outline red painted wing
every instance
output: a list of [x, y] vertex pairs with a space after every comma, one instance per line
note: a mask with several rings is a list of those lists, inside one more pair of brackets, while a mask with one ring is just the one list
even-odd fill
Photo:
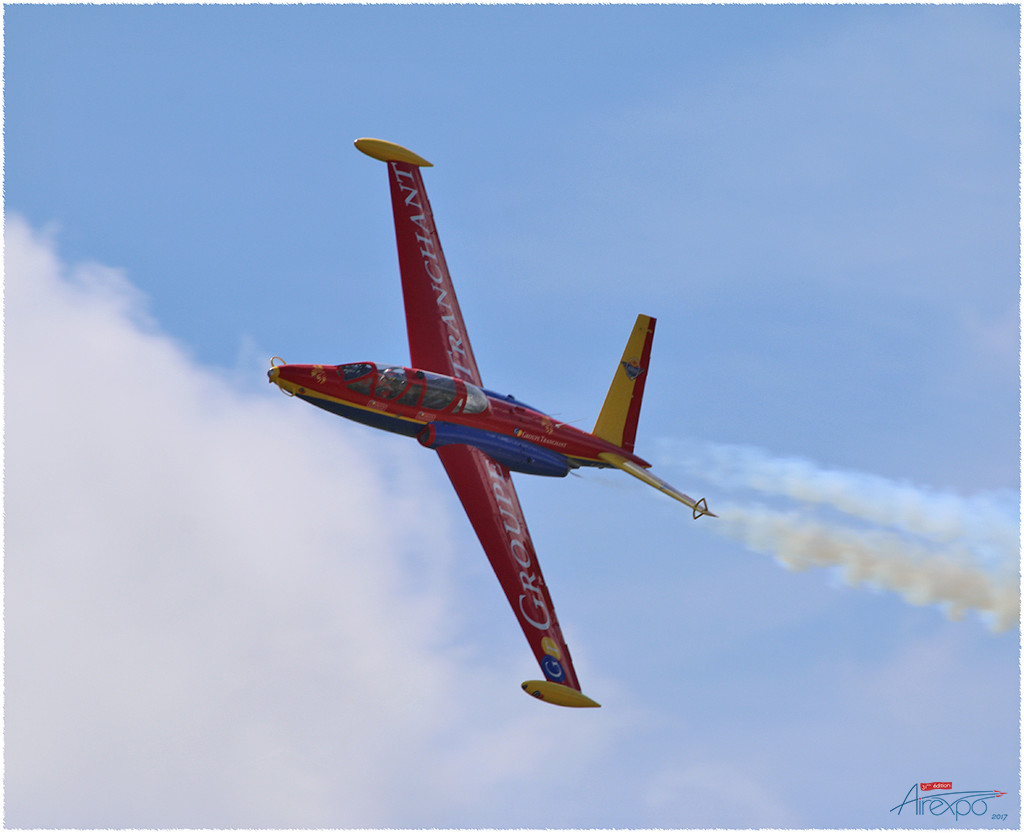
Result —
[[450, 277], [419, 168], [407, 162], [388, 161], [388, 169], [412, 366], [459, 378], [477, 385], [482, 383]]
[[546, 679], [580, 691], [580, 687], [546, 587], [521, 508], [508, 470], [478, 450], [466, 445], [449, 445], [436, 450], [471, 522]]

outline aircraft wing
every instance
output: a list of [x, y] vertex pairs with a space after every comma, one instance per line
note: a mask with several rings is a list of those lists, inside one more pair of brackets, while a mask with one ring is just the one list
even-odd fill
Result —
[[523, 682], [524, 691], [557, 705], [593, 707], [599, 704], [582, 694], [533, 546], [509, 471], [476, 448], [459, 444], [436, 449], [546, 679]]
[[[559, 705], [595, 707], [599, 704], [582, 694], [533, 546], [508, 469], [470, 445], [454, 444], [436, 449], [546, 679], [523, 682], [523, 688], [534, 696]], [[383, 140], [363, 138], [354, 142], [358, 150], [387, 163], [412, 365], [417, 368], [455, 377], [479, 386], [482, 382], [441, 247], [420, 169], [431, 164], [404, 147]]]
[[478, 386], [482, 383], [443, 253], [420, 171], [430, 163], [399, 145], [375, 139], [358, 139], [354, 145], [364, 153], [387, 163], [412, 366], [462, 379]]

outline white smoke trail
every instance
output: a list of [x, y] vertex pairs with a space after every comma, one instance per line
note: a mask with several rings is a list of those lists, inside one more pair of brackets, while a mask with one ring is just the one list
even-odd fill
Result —
[[[967, 609], [978, 611], [997, 631], [1009, 629], [1020, 621], [1019, 562], [1019, 496], [990, 494], [962, 497], [861, 473], [823, 469], [806, 460], [773, 458], [759, 449], [735, 446], [666, 444], [665, 461], [685, 466], [693, 476], [701, 476], [723, 487], [752, 489], [768, 496], [788, 498], [804, 505], [800, 510], [781, 511], [758, 504], [714, 506], [721, 519], [713, 528], [760, 552], [772, 554], [792, 570], [831, 565], [842, 569], [847, 582], [855, 585], [863, 583], [901, 593], [912, 604], [943, 604], [951, 618], [961, 618]], [[869, 526], [863, 530], [813, 516], [814, 507], [829, 506]]]

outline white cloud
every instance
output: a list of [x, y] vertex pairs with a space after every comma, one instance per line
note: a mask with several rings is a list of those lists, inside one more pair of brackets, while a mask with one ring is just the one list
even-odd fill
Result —
[[[531, 750], [570, 740], [582, 724], [552, 724], [555, 716], [517, 691], [515, 671], [467, 635], [458, 612], [462, 567], [456, 561], [447, 499], [433, 493], [444, 478], [419, 447], [342, 424], [296, 402], [241, 389], [223, 374], [198, 366], [146, 316], [144, 298], [121, 274], [98, 265], [65, 268], [50, 242], [13, 217], [6, 227], [6, 821], [14, 826], [415, 826], [457, 822], [465, 789], [476, 789], [478, 807], [522, 771]], [[500, 759], [487, 760], [480, 723], [502, 740]], [[495, 611], [499, 624], [513, 627], [511, 616]]]
[[[838, 598], [815, 596], [788, 612], [762, 605], [763, 576], [742, 565], [683, 574], [663, 564], [637, 571], [636, 605], [604, 605], [621, 591], [617, 545], [588, 538], [561, 513], [564, 547], [585, 555], [587, 604], [565, 626], [624, 634], [625, 643], [582, 642], [577, 659], [600, 656], [595, 668], [579, 667], [587, 688], [606, 708], [579, 712], [545, 707], [518, 692], [518, 681], [537, 671], [440, 468], [418, 445], [353, 426], [277, 394], [261, 380], [250, 389], [239, 372], [198, 367], [180, 346], [159, 332], [142, 296], [119, 272], [95, 265], [70, 268], [60, 262], [53, 243], [10, 217], [6, 229], [6, 759], [6, 820], [10, 826], [117, 827], [573, 827], [762, 824], [835, 818], [831, 799], [803, 784], [865, 732], [855, 720], [865, 678], [870, 691], [885, 689], [868, 659], [850, 675], [823, 668], [831, 700], [808, 717], [795, 707], [806, 680], [818, 680], [822, 644], [844, 636], [824, 613]], [[1002, 642], [982, 637], [951, 656], [943, 687], [964, 676], [975, 681], [957, 707], [968, 715]], [[809, 727], [833, 739], [809, 765], [791, 741]], [[930, 740], [934, 727], [910, 721], [897, 727], [907, 749]], [[685, 580], [681, 610], [670, 611], [659, 592]], [[893, 726], [881, 707], [870, 711], [875, 742]], [[856, 626], [883, 666], [893, 651]], [[987, 712], [999, 717], [1007, 686], [1001, 685]], [[895, 675], [902, 697], [921, 686]], [[731, 598], [750, 614], [738, 618], [723, 600]], [[547, 534], [552, 569], [559, 548]], [[239, 362], [251, 365], [251, 344]]]

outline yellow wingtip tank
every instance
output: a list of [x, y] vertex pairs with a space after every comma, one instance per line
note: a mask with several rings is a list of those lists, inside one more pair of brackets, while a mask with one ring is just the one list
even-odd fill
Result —
[[359, 138], [354, 143], [355, 147], [366, 155], [384, 162], [405, 162], [420, 167], [434, 167], [431, 163], [410, 150], [395, 143], [383, 140], [371, 138]]
[[522, 683], [522, 689], [535, 698], [560, 706], [582, 708], [599, 708], [600, 704], [573, 688], [549, 681], [529, 680]]

